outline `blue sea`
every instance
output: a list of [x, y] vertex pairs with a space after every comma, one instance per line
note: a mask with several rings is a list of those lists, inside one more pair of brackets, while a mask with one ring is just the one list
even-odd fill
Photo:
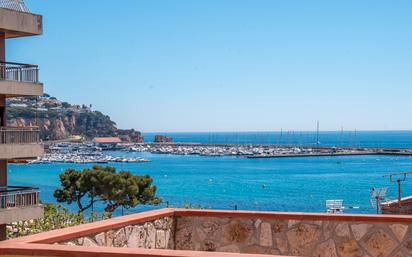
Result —
[[168, 136], [173, 138], [175, 142], [197, 143], [216, 144], [271, 144], [294, 145], [314, 145], [319, 141], [320, 145], [327, 146], [351, 146], [374, 147], [390, 147], [397, 148], [412, 147], [412, 131], [343, 131], [323, 131], [318, 133], [315, 131], [287, 131], [265, 132], [213, 132], [181, 133], [143, 133], [145, 140], [149, 142], [153, 141], [155, 135], [159, 134]]
[[[200, 206], [204, 208], [284, 211], [324, 212], [326, 199], [343, 199], [349, 213], [373, 213], [377, 211], [371, 207], [371, 188], [376, 187], [389, 187], [388, 199], [396, 198], [397, 187], [382, 175], [393, 172], [412, 171], [412, 156], [390, 156], [378, 155], [356, 156], [316, 157], [282, 158], [276, 159], [252, 159], [233, 157], [184, 156], [141, 153], [111, 152], [110, 154], [120, 156], [138, 156], [150, 159], [151, 163], [109, 163], [119, 169], [131, 171], [135, 174], [148, 174], [152, 176], [158, 188], [158, 195], [163, 198], [165, 203], [160, 207], [164, 207], [167, 203], [175, 207], [181, 207], [190, 204], [195, 207]], [[9, 167], [9, 185], [40, 186], [42, 202], [54, 202], [53, 192], [59, 185], [58, 174], [68, 168], [81, 169], [92, 166], [85, 164], [54, 164], [20, 165], [15, 164]], [[167, 134], [174, 137], [175, 141], [206, 143], [273, 143], [279, 133], [265, 133], [179, 133]], [[402, 147], [412, 147], [412, 132], [403, 131], [399, 132], [356, 132], [356, 144], [363, 146]], [[341, 141], [334, 136], [342, 134], [339, 132], [321, 132], [319, 136], [322, 145], [336, 145], [340, 143], [350, 145], [345, 140]], [[404, 196], [412, 194], [412, 176], [402, 183], [402, 192]], [[311, 144], [315, 134], [304, 136], [294, 143]], [[156, 208], [160, 206], [140, 206], [130, 211], [140, 211]], [[155, 134], [145, 134], [147, 140]], [[99, 205], [95, 208], [101, 211], [103, 206]], [[77, 210], [75, 206], [67, 206], [73, 210]], [[304, 134], [309, 132], [299, 132], [294, 135]], [[119, 209], [116, 214], [122, 214]]]

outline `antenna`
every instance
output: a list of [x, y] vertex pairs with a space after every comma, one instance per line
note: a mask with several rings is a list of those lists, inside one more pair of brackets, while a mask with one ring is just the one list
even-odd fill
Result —
[[370, 200], [372, 208], [376, 208], [377, 214], [380, 214], [381, 208], [381, 202], [384, 201], [385, 201], [388, 190], [388, 187], [380, 188], [374, 188], [376, 187], [372, 188], [371, 196], [371, 200]]
[[[398, 196], [397, 194], [398, 202], [398, 207], [401, 208], [401, 182], [407, 181], [406, 180], [406, 176], [412, 174], [412, 172], [402, 172], [400, 173], [392, 173], [382, 176], [384, 177], [388, 177], [390, 178], [390, 182], [395, 183], [397, 183], [398, 191]], [[394, 177], [396, 178], [398, 179], [394, 179]]]

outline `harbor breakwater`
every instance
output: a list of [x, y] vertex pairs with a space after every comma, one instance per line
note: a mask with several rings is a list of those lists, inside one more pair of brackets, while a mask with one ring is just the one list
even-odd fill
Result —
[[242, 145], [236, 144], [201, 144], [179, 143], [148, 143], [144, 144], [133, 144], [123, 148], [123, 150], [134, 152], [148, 152], [156, 154], [194, 155], [209, 156], [236, 156], [250, 158], [269, 158], [292, 157], [328, 156], [353, 155], [369, 155], [374, 154], [397, 155], [412, 155], [412, 148], [378, 148], [356, 147], [339, 147], [317, 146], [298, 146], [276, 145], [266, 145], [246, 144]]
[[[180, 143], [120, 143], [107, 150], [118, 150], [122, 152], [145, 152], [155, 154], [186, 155], [193, 155], [215, 157], [228, 156], [246, 158], [275, 158], [296, 157], [337, 156], [360, 155], [406, 155], [412, 156], [412, 148], [372, 148], [350, 147], [304, 146], [273, 145], [239, 144], [202, 144]], [[102, 149], [89, 141], [84, 143], [61, 143], [52, 145], [48, 145], [45, 155], [29, 162], [33, 164], [56, 163], [60, 162], [67, 163], [98, 163], [121, 162], [148, 162], [149, 160], [142, 158], [127, 158], [123, 156], [112, 156]]]

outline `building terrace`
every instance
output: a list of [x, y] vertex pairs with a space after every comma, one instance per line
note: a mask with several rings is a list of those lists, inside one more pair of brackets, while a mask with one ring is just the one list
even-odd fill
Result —
[[23, 37], [41, 35], [43, 30], [42, 15], [32, 14], [25, 4], [23, 0], [0, 0], [0, 240], [6, 239], [6, 224], [14, 222], [35, 219], [43, 216], [43, 209], [38, 198], [39, 192], [37, 188], [19, 187], [15, 185], [11, 186], [8, 183], [8, 174], [7, 165], [10, 160], [30, 158], [35, 158], [43, 154], [44, 149], [40, 139], [40, 132], [38, 127], [10, 127], [7, 123], [7, 107], [6, 100], [13, 97], [30, 96], [39, 96], [43, 95], [43, 85], [39, 81], [39, 70], [37, 65], [23, 64], [6, 60], [6, 44], [10, 38], [19, 38]]
[[404, 257], [412, 255], [412, 216], [328, 214], [239, 211], [201, 210], [185, 209], [161, 209], [152, 211], [124, 216], [111, 219], [11, 240], [0, 243], [0, 255], [37, 256], [113, 256], [184, 257], [213, 256], [217, 257], [246, 256], [301, 256], [334, 257], [364, 256], [371, 257]]

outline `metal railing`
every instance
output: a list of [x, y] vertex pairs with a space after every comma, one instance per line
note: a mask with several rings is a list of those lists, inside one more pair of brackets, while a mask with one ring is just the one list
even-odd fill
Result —
[[6, 80], [24, 82], [35, 83], [39, 83], [39, 70], [37, 65], [26, 64], [0, 61], [0, 80]]
[[21, 144], [40, 143], [40, 131], [38, 127], [0, 127], [0, 144]]
[[40, 200], [39, 196], [40, 192], [38, 188], [30, 187], [23, 187], [9, 186], [7, 187], [0, 187], [0, 210], [4, 209], [15, 208], [38, 205], [40, 204]]
[[13, 10], [22, 12], [31, 13], [29, 9], [25, 4], [23, 0], [0, 0], [0, 8], [10, 9]]

